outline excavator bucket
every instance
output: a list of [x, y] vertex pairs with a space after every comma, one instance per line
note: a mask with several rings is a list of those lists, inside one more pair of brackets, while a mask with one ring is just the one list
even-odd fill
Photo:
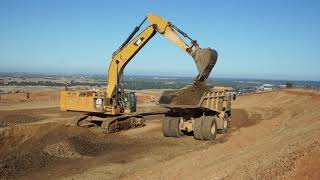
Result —
[[212, 70], [216, 63], [218, 57], [218, 53], [213, 49], [209, 48], [205, 48], [203, 49], [197, 50], [193, 56], [193, 58], [195, 62], [199, 73], [196, 79], [198, 81], [202, 81], [206, 80], [209, 76]]

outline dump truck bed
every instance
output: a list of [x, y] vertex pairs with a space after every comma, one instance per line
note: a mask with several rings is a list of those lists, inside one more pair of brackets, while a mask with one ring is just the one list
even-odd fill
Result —
[[168, 108], [177, 111], [187, 111], [199, 109], [206, 109], [215, 111], [220, 112], [223, 108], [223, 102], [228, 98], [225, 89], [220, 89], [212, 88], [208, 91], [203, 93], [202, 97], [199, 100], [197, 104], [175, 104], [174, 98], [180, 98], [176, 96], [177, 94], [178, 93], [173, 91], [169, 92], [164, 92], [163, 96], [161, 97], [159, 102], [160, 106]]

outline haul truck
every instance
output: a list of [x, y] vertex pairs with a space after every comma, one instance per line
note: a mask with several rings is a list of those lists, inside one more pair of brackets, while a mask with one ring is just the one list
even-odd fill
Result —
[[162, 132], [165, 137], [181, 137], [187, 134], [192, 133], [196, 140], [215, 141], [216, 135], [217, 133], [222, 134], [227, 133], [228, 129], [231, 125], [231, 107], [232, 97], [234, 93], [233, 88], [229, 87], [213, 87], [204, 93], [198, 103], [194, 105], [187, 104], [179, 105], [172, 105], [171, 103], [175, 97], [176, 91], [165, 91], [160, 99], [160, 105], [169, 109], [169, 110], [166, 114], [167, 118], [163, 121], [162, 126]]

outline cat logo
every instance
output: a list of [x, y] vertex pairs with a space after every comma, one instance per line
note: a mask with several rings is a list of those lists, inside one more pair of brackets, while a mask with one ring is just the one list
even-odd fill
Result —
[[134, 45], [139, 46], [139, 44], [144, 40], [143, 36], [142, 38], [139, 38], [134, 44]]

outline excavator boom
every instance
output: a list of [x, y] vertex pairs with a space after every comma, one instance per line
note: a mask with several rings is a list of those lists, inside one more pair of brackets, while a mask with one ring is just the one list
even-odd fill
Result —
[[[117, 97], [116, 91], [119, 83], [119, 79], [122, 75], [123, 71], [126, 66], [130, 61], [149, 40], [157, 33], [161, 34], [164, 37], [182, 50], [191, 55], [195, 62], [198, 70], [198, 74], [196, 80], [201, 81], [207, 79], [216, 62], [218, 55], [216, 51], [209, 48], [201, 49], [196, 41], [192, 39], [185, 33], [171, 23], [162, 18], [162, 17], [151, 14], [148, 14], [146, 18], [142, 22], [139, 26], [135, 27], [134, 30], [120, 47], [120, 48], [113, 53], [112, 60], [110, 64], [108, 73], [107, 98], [107, 105], [109, 106], [116, 103], [116, 101], [114, 101]], [[133, 37], [139, 30], [142, 25], [147, 19], [150, 23], [150, 25], [134, 38]], [[181, 35], [190, 41], [190, 45], [189, 45], [177, 34]]]

